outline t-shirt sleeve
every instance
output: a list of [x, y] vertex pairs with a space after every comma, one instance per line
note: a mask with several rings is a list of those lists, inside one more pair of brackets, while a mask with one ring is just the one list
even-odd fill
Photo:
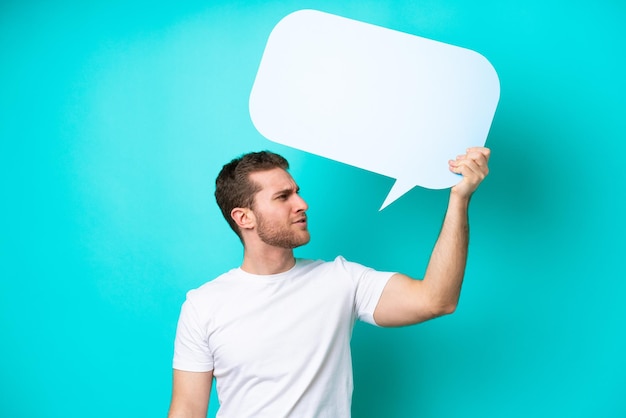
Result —
[[344, 264], [355, 284], [356, 288], [354, 308], [358, 319], [365, 322], [378, 326], [375, 321], [373, 315], [384, 288], [388, 281], [395, 273], [378, 271], [360, 264], [347, 261], [340, 256], [335, 260]]
[[198, 372], [205, 372], [213, 370], [213, 357], [208, 344], [208, 339], [206, 333], [206, 326], [203, 327], [193, 303], [188, 299], [183, 303], [177, 327], [175, 342], [173, 364], [173, 368], [178, 370]]

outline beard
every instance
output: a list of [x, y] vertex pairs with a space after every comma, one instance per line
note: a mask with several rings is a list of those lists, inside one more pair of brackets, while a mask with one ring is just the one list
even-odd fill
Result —
[[263, 216], [257, 213], [257, 233], [262, 242], [279, 248], [292, 249], [307, 244], [310, 240], [310, 235], [308, 230], [296, 230], [292, 229], [292, 225], [277, 225], [267, 221]]

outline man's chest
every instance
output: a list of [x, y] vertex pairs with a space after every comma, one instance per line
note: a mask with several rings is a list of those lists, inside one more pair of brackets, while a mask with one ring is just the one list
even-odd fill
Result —
[[279, 375], [293, 373], [293, 368], [324, 355], [335, 344], [349, 344], [354, 318], [354, 295], [352, 289], [343, 282], [316, 282], [310, 281], [305, 283], [260, 287], [253, 292], [245, 291], [238, 297], [230, 296], [215, 313], [209, 322], [208, 343], [214, 358], [214, 373], [217, 377], [221, 374], [245, 371], [253, 376]]

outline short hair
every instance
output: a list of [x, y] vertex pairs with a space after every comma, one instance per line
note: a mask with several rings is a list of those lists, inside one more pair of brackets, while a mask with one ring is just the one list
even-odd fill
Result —
[[241, 231], [231, 215], [233, 208], [252, 208], [256, 193], [262, 188], [250, 179], [250, 174], [254, 172], [270, 170], [270, 169], [279, 168], [286, 170], [289, 168], [289, 163], [285, 158], [275, 153], [268, 151], [262, 151], [248, 153], [236, 158], [224, 165], [216, 179], [215, 197], [218, 205], [225, 219], [236, 234], [242, 239]]

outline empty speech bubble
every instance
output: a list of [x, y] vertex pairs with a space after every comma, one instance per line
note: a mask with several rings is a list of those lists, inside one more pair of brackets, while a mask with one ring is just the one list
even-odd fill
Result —
[[448, 170], [448, 160], [464, 153], [469, 146], [484, 146], [494, 116], [500, 93], [498, 75], [485, 57], [471, 50], [314, 10], [301, 10], [288, 15], [275, 26], [269, 37], [250, 96], [249, 108], [252, 121], [257, 130], [269, 140], [397, 179], [380, 209], [385, 207], [417, 185], [431, 189], [449, 188], [459, 182], [459, 177]]

